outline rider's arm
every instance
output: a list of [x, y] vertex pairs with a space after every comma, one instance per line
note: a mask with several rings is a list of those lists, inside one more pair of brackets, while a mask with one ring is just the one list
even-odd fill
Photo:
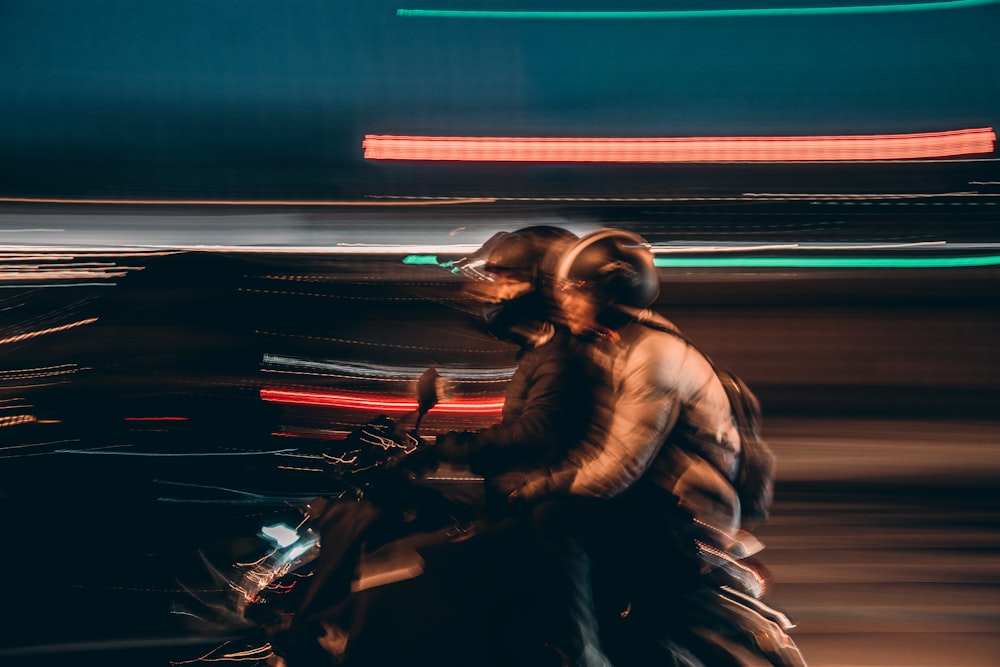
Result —
[[619, 351], [628, 358], [620, 358], [617, 363], [625, 365], [617, 372], [609, 374], [611, 384], [595, 389], [594, 413], [586, 435], [564, 461], [551, 469], [534, 472], [520, 483], [514, 482], [511, 496], [530, 500], [552, 494], [566, 494], [608, 497], [616, 496], [637, 481], [650, 465], [666, 436], [676, 423], [681, 409], [676, 382], [677, 369], [681, 367], [687, 354], [687, 346], [670, 340], [666, 345], [655, 341], [660, 336], [648, 336], [636, 342], [634, 349]]
[[645, 473], [671, 429], [676, 424], [681, 408], [677, 379], [679, 369], [687, 352], [687, 346], [672, 343], [664, 346], [659, 336], [646, 336], [638, 342], [625, 361], [625, 367], [620, 380], [613, 389], [614, 394], [612, 407], [595, 426], [586, 440], [586, 447], [581, 449], [573, 462], [576, 470], [568, 490], [570, 494], [612, 498], [627, 489]]
[[589, 403], [587, 393], [589, 384], [584, 368], [567, 354], [558, 351], [545, 355], [524, 379], [525, 384], [523, 396], [518, 397], [524, 407], [517, 414], [483, 430], [472, 440], [468, 457], [470, 465], [475, 469], [501, 470], [518, 465], [537, 465], [552, 461], [563, 456], [568, 443], [579, 439], [582, 429], [581, 425], [586, 423], [586, 408]]

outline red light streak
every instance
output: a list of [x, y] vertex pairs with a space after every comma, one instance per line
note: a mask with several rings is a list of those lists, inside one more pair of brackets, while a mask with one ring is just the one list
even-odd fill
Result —
[[[260, 391], [261, 400], [271, 402], [304, 405], [310, 405], [378, 412], [408, 412], [417, 409], [417, 403], [414, 399], [392, 398], [383, 395], [346, 392], [269, 389], [265, 388]], [[441, 402], [432, 410], [444, 414], [489, 414], [498, 413], [502, 410], [504, 403], [503, 398], [457, 398]]]
[[320, 207], [387, 206], [432, 206], [477, 203], [493, 203], [491, 198], [405, 198], [401, 201], [351, 200], [226, 200], [204, 199], [136, 199], [92, 198], [13, 197], [0, 197], [0, 202], [7, 203], [94, 205], [155, 206], [229, 206], [246, 207], [257, 206], [261, 207], [312, 206]]
[[269, 590], [282, 595], [290, 593], [294, 588], [298, 582], [293, 581], [292, 583], [285, 585], [274, 583], [271, 584], [266, 587]]
[[917, 159], [993, 153], [996, 136], [992, 128], [975, 128], [932, 133], [822, 136], [762, 136], [621, 138], [505, 137], [366, 135], [363, 144], [365, 158], [372, 160], [405, 160], [515, 162], [594, 162], [617, 163], [847, 161]]

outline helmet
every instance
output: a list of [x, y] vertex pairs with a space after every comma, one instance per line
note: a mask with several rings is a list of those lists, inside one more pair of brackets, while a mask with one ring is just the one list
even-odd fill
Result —
[[[546, 296], [550, 295], [556, 263], [560, 251], [578, 239], [576, 235], [562, 228], [544, 225], [536, 225], [509, 232], [499, 232], [486, 241], [479, 249], [468, 257], [453, 263], [450, 267], [470, 281], [468, 293], [479, 300], [494, 303], [505, 301], [530, 291], [541, 290]], [[512, 283], [521, 285], [520, 289], [509, 289]], [[507, 285], [507, 289], [502, 288], [503, 283]]]
[[648, 244], [641, 236], [630, 232], [612, 229], [604, 229], [592, 233], [580, 239], [560, 257], [556, 270], [556, 279], [561, 287], [574, 287], [592, 291], [597, 297], [606, 301], [608, 306], [615, 305], [644, 308], [652, 304], [659, 294], [659, 279]]
[[470, 280], [465, 290], [468, 295], [485, 305], [479, 314], [488, 332], [498, 338], [509, 340], [523, 347], [535, 346], [551, 330], [552, 290], [555, 263], [560, 251], [579, 238], [574, 234], [558, 227], [538, 225], [524, 228], [511, 232], [499, 232], [492, 237], [476, 252], [452, 265], [452, 269]]

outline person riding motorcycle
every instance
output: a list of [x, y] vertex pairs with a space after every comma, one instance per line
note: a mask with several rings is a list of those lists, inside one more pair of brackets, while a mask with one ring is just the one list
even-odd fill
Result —
[[586, 667], [611, 665], [600, 644], [591, 580], [591, 567], [627, 571], [639, 563], [649, 567], [635, 587], [649, 586], [648, 573], [655, 573], [660, 599], [691, 589], [702, 572], [694, 542], [704, 533], [714, 542], [729, 543], [739, 532], [739, 500], [732, 486], [740, 458], [740, 438], [726, 393], [710, 362], [684, 338], [666, 332], [677, 327], [648, 309], [659, 295], [659, 281], [648, 246], [640, 236], [620, 230], [601, 230], [583, 237], [563, 254], [556, 269], [557, 295], [563, 322], [577, 338], [579, 353], [600, 370], [589, 428], [580, 442], [559, 465], [504, 476], [498, 483], [513, 501], [537, 503], [532, 520], [549, 571], [547, 600], [550, 642], [563, 655], [563, 665]]
[[482, 430], [440, 434], [435, 442], [438, 459], [451, 463], [467, 464], [472, 471], [486, 477], [488, 491], [492, 477], [514, 470], [556, 464], [582, 436], [590, 401], [588, 368], [571, 352], [569, 331], [553, 323], [553, 274], [558, 251], [578, 239], [570, 232], [557, 227], [533, 226], [510, 232], [499, 232], [469, 258], [455, 264], [455, 268], [470, 281], [465, 292], [484, 306], [483, 320], [487, 330], [498, 339], [512, 342], [518, 346], [516, 370], [507, 385], [501, 421]]
[[[740, 459], [742, 443], [729, 437], [730, 421], [720, 416], [712, 439], [713, 410], [696, 404], [717, 392], [701, 361], [691, 343], [666, 331], [673, 325], [645, 309], [659, 292], [651, 257], [638, 236], [612, 231], [579, 239], [543, 228], [496, 235], [480, 252], [453, 265], [464, 275], [494, 334], [519, 345], [519, 362], [500, 424], [478, 432], [445, 434], [425, 451], [481, 469], [492, 489], [515, 502], [504, 517], [481, 518], [455, 534], [453, 516], [393, 539], [383, 520], [391, 506], [340, 500], [329, 503], [347, 515], [307, 513], [327, 549], [347, 553], [332, 578], [349, 584], [351, 555], [374, 526], [382, 524], [373, 557], [411, 552], [427, 556], [427, 569], [396, 584], [361, 591], [346, 607], [333, 605], [344, 591], [325, 589], [309, 613], [295, 614], [294, 637], [268, 635], [277, 665], [376, 664], [517, 664], [529, 667], [610, 665], [605, 649], [617, 665], [669, 664], [699, 667], [806, 666], [786, 631], [794, 624], [758, 597], [706, 573], [706, 553], [738, 552], [740, 507], [729, 474], [718, 467]], [[579, 388], [559, 381], [565, 373], [589, 373], [585, 379], [598, 382], [585, 399], [549, 400]], [[332, 574], [321, 567], [288, 574], [316, 584]], [[551, 323], [555, 283], [563, 306], [558, 326]], [[538, 619], [553, 621], [541, 634], [553, 651], [540, 651]], [[505, 425], [526, 438], [495, 439]], [[545, 246], [555, 246], [562, 261], [552, 263], [553, 254], [533, 252]], [[513, 539], [498, 524], [516, 525]], [[543, 428], [520, 428], [533, 421]]]
[[[468, 281], [463, 290], [477, 305], [482, 324], [493, 337], [516, 344], [518, 365], [506, 389], [501, 421], [482, 430], [441, 434], [429, 452], [435, 460], [465, 464], [486, 478], [488, 500], [491, 478], [509, 471], [556, 463], [582, 436], [589, 401], [589, 380], [585, 368], [570, 350], [568, 331], [552, 323], [552, 276], [554, 251], [575, 241], [577, 236], [565, 230], [542, 225], [495, 234], [475, 253], [450, 267]], [[350, 654], [350, 628], [353, 611], [349, 602], [351, 577], [364, 540], [376, 530], [386, 534], [387, 508], [364, 497], [355, 501], [328, 503], [316, 521], [321, 531], [319, 562], [289, 629], [276, 632], [271, 642], [290, 667], [316, 662], [347, 661]]]

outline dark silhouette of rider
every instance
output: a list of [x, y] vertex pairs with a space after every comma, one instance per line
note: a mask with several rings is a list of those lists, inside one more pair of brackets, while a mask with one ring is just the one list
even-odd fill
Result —
[[[500, 422], [478, 431], [452, 432], [438, 436], [433, 450], [437, 460], [464, 464], [485, 477], [488, 500], [494, 479], [509, 472], [559, 464], [570, 447], [580, 440], [588, 422], [591, 379], [588, 366], [575, 356], [568, 330], [553, 323], [553, 273], [558, 251], [576, 241], [576, 236], [562, 229], [542, 225], [497, 234], [470, 256], [452, 264], [452, 269], [467, 279], [464, 291], [477, 305], [482, 323], [493, 336], [517, 345], [517, 367], [505, 390], [505, 404]], [[376, 531], [383, 537], [397, 524], [396, 509], [366, 497], [355, 501], [326, 503], [317, 517], [321, 547], [316, 568], [289, 629], [276, 632], [271, 640], [276, 651], [283, 655], [290, 666], [345, 660], [350, 651], [351, 604], [350, 587], [358, 557], [365, 541]]]
[[506, 387], [501, 422], [478, 431], [451, 432], [438, 436], [436, 443], [437, 456], [443, 461], [468, 465], [472, 471], [485, 476], [488, 492], [495, 476], [521, 469], [526, 470], [558, 464], [583, 435], [589, 415], [591, 377], [588, 366], [574, 352], [569, 331], [553, 322], [553, 273], [560, 251], [576, 240], [576, 236], [557, 227], [537, 226], [497, 234], [474, 255], [460, 264], [460, 271], [470, 280], [466, 292], [483, 305], [485, 328], [499, 339], [515, 343], [518, 348], [517, 367]]

